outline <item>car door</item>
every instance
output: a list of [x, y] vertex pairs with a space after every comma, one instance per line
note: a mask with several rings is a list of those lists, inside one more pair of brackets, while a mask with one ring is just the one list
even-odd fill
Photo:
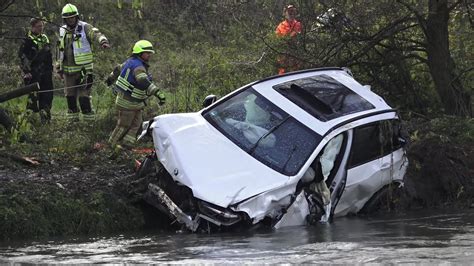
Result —
[[373, 195], [377, 191], [392, 182], [394, 178], [398, 179], [404, 175], [396, 171], [396, 167], [402, 164], [403, 151], [397, 141], [397, 134], [393, 129], [393, 120], [385, 120], [360, 126], [353, 129], [353, 135], [349, 158], [347, 164], [347, 175], [345, 188], [335, 210], [335, 216], [343, 216], [349, 213], [357, 213]]

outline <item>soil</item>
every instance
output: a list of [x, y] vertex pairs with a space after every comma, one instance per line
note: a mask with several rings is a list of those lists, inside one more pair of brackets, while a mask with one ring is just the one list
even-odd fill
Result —
[[378, 203], [371, 210], [371, 215], [378, 214], [382, 212], [403, 212], [409, 210], [424, 209], [428, 208], [433, 209], [461, 209], [474, 208], [474, 119], [457, 119], [450, 117], [440, 119], [413, 119], [404, 123], [412, 142], [408, 144], [407, 154], [409, 164], [405, 178], [403, 188], [391, 187], [378, 199]]

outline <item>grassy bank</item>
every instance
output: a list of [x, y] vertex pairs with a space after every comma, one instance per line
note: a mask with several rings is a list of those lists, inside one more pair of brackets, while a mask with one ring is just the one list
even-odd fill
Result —
[[137, 230], [143, 226], [143, 216], [140, 210], [127, 203], [124, 199], [109, 191], [98, 189], [85, 195], [73, 195], [60, 185], [49, 182], [36, 183], [33, 187], [29, 180], [4, 183], [0, 197], [0, 240], [6, 240], [16, 238], [35, 238], [53, 236], [90, 235]]

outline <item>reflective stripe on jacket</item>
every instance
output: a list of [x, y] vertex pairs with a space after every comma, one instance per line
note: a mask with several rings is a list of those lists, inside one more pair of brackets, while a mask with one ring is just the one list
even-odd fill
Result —
[[60, 57], [63, 56], [63, 52], [65, 48], [65, 39], [67, 35], [72, 35], [72, 44], [74, 56], [74, 60], [76, 64], [81, 65], [92, 63], [93, 59], [92, 50], [86, 33], [85, 28], [86, 23], [79, 20], [73, 32], [67, 33], [67, 25], [62, 26], [60, 29], [60, 49], [61, 53]]
[[[129, 96], [131, 101], [140, 102], [145, 101], [148, 96], [147, 93], [147, 88], [143, 88], [138, 84], [137, 79], [144, 77], [135, 76], [134, 70], [139, 67], [147, 69], [143, 61], [136, 57], [132, 57], [127, 60], [123, 66], [120, 74], [115, 84], [116, 90], [120, 91]], [[139, 75], [145, 75], [148, 80], [151, 80], [150, 76], [144, 73], [140, 73]]]
[[37, 35], [32, 34], [31, 31], [28, 34], [28, 39], [29, 37], [32, 41], [38, 48], [40, 51], [44, 46], [45, 45], [50, 43], [50, 42], [48, 38], [45, 34]]
[[52, 61], [51, 46], [48, 38], [45, 34], [37, 35], [34, 34], [30, 31], [22, 41], [18, 53], [20, 60], [20, 66], [23, 72], [23, 73], [40, 74], [52, 71]]
[[[92, 27], [86, 23], [79, 20], [73, 32], [67, 29], [67, 25], [65, 25], [60, 28], [59, 59], [60, 67], [64, 72], [68, 73], [72, 73], [79, 72], [83, 69], [90, 71], [93, 69], [93, 56], [91, 44], [88, 38], [88, 32], [86, 31], [86, 27]], [[71, 55], [74, 57], [74, 65], [70, 65], [73, 60], [66, 60], [70, 63], [65, 65], [65, 53], [67, 57]], [[72, 53], [68, 53], [67, 49], [72, 49]]]

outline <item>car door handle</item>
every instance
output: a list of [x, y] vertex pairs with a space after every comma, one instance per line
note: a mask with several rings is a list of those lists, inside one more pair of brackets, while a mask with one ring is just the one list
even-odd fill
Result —
[[392, 163], [384, 163], [383, 165], [382, 163], [381, 170], [384, 170], [390, 168], [391, 164]]

